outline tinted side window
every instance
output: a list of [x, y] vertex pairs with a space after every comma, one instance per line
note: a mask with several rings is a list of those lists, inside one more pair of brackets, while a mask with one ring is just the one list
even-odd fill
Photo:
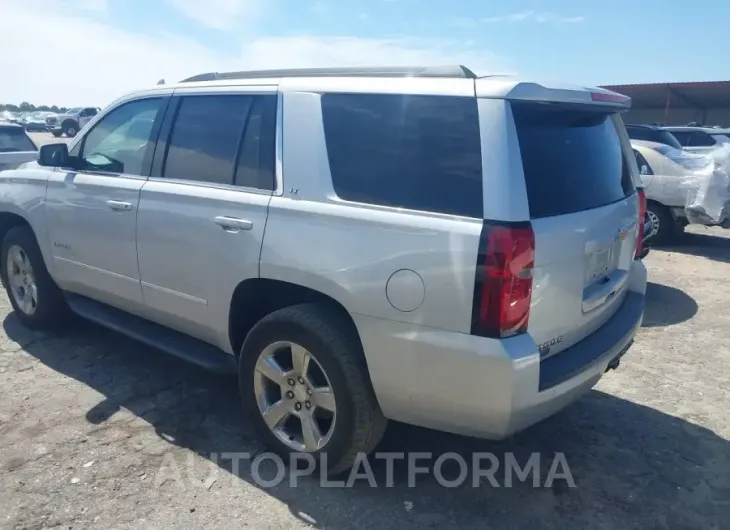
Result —
[[223, 95], [219, 96], [188, 96], [181, 100], [168, 144], [168, 149], [162, 176], [169, 178], [224, 184], [232, 184], [234, 180], [234, 172], [236, 156], [252, 101], [252, 97], [244, 95]]
[[624, 158], [621, 143], [612, 115], [590, 110], [544, 106], [528, 103], [513, 103], [512, 107], [520, 148], [531, 218], [539, 218], [560, 215], [597, 208], [621, 200], [635, 191], [629, 168]]
[[21, 127], [0, 127], [0, 153], [7, 152], [32, 151], [37, 151], [36, 147]]
[[691, 135], [689, 146], [696, 147], [705, 147], [714, 146], [716, 143], [714, 139], [708, 134], [704, 132], [695, 132]]
[[637, 165], [640, 171], [640, 174], [645, 175], [654, 175], [648, 162], [643, 155], [636, 150], [632, 150], [636, 159]]
[[153, 125], [162, 103], [162, 98], [151, 98], [132, 101], [122, 105], [103, 117], [85, 137], [80, 151], [86, 170], [142, 175], [145, 152], [153, 145], [150, 138]]
[[483, 208], [480, 136], [476, 99], [454, 97], [368, 94], [324, 94], [321, 100], [326, 143], [334, 190], [340, 198], [351, 201], [482, 218]]
[[683, 131], [671, 131], [673, 135], [683, 147], [690, 146], [690, 141], [692, 134], [691, 132]]
[[237, 168], [234, 182], [236, 185], [272, 191], [275, 187], [275, 159], [276, 101], [276, 95], [267, 96], [255, 96], [246, 126], [238, 158]]
[[651, 130], [641, 127], [635, 127], [627, 126], [626, 129], [631, 139], [644, 140], [651, 141], [652, 137]]

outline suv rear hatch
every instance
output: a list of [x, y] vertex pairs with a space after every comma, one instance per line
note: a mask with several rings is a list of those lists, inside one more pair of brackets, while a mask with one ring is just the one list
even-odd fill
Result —
[[576, 343], [602, 326], [619, 308], [625, 296], [628, 276], [636, 251], [638, 232], [638, 197], [632, 173], [629, 143], [621, 119], [615, 110], [604, 106], [514, 101], [511, 105], [520, 148], [531, 221], [535, 242], [532, 295], [528, 331], [538, 345], [542, 357], [548, 357]]
[[[507, 106], [507, 136], [519, 144], [519, 163], [510, 166], [506, 183], [514, 202], [507, 211], [500, 212], [508, 222], [485, 221], [475, 284], [472, 333], [493, 337], [506, 337], [523, 332], [530, 333], [544, 359], [575, 344], [601, 327], [620, 307], [626, 295], [629, 274], [643, 230], [641, 194], [636, 191], [637, 173], [629, 139], [619, 114], [629, 106], [629, 98], [602, 89], [550, 88], [538, 84], [496, 79], [477, 83], [477, 97], [503, 100]], [[492, 203], [490, 210], [499, 208], [499, 203]]]

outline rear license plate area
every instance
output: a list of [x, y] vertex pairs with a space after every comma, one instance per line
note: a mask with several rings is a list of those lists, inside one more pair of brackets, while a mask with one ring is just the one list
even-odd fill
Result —
[[586, 269], [585, 287], [589, 286], [601, 281], [604, 278], [617, 269], [620, 246], [617, 242], [609, 246], [595, 251], [588, 256], [588, 263]]

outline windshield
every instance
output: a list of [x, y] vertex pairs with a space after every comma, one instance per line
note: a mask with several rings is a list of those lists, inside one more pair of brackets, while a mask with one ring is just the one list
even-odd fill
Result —
[[678, 164], [687, 169], [694, 170], [702, 169], [710, 163], [709, 159], [705, 156], [688, 152], [680, 149], [676, 149], [669, 146], [663, 145], [653, 148], [658, 152]]
[[19, 127], [0, 127], [0, 152], [10, 152], [37, 151], [36, 147], [30, 139], [25, 133], [23, 129]]
[[82, 108], [72, 108], [67, 111], [66, 110], [66, 114], [78, 114], [84, 109]]

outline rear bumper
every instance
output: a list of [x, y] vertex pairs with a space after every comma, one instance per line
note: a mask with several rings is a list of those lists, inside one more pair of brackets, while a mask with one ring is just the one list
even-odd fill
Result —
[[353, 316], [361, 336], [374, 389], [383, 412], [390, 419], [455, 433], [499, 439], [525, 428], [553, 414], [572, 402], [593, 387], [609, 367], [615, 367], [617, 361], [630, 347], [643, 318], [646, 269], [638, 259], [632, 268], [629, 291], [622, 305], [606, 324], [579, 343], [541, 362], [536, 344], [528, 334], [501, 340], [490, 339], [357, 315]]

